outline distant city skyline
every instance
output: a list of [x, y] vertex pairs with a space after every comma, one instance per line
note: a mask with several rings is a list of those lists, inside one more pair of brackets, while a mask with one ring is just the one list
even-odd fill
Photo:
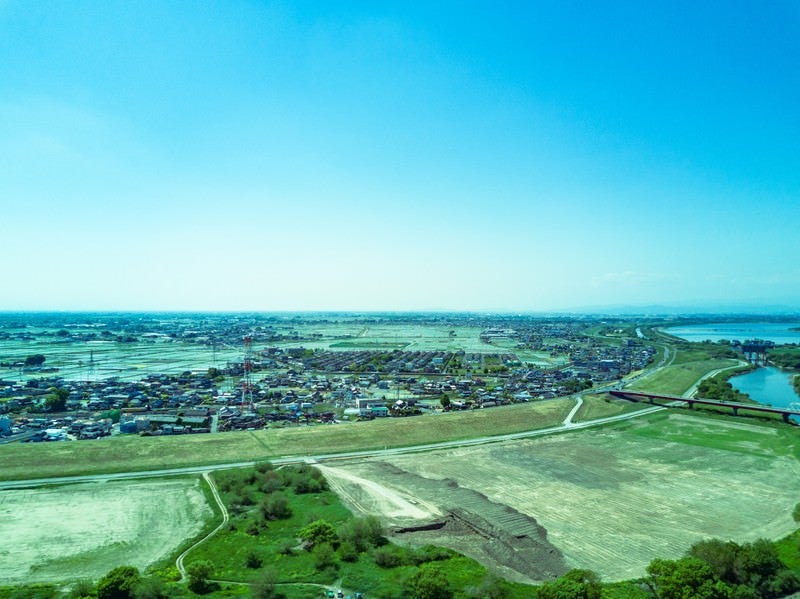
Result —
[[800, 309], [800, 72], [800, 5], [794, 2], [536, 3], [278, 2], [75, 2], [0, 0], [0, 254], [3, 258], [0, 310], [441, 311], [543, 312], [627, 306]]

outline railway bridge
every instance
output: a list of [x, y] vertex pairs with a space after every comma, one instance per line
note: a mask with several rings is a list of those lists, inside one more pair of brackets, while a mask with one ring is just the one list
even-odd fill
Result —
[[689, 409], [693, 408], [694, 404], [706, 405], [731, 409], [734, 415], [738, 415], [741, 410], [745, 410], [764, 413], [780, 414], [785, 422], [792, 423], [790, 419], [793, 416], [800, 419], [800, 411], [788, 408], [779, 408], [757, 404], [748, 404], [698, 398], [690, 398], [622, 390], [611, 390], [610, 395], [632, 401], [646, 401], [651, 404], [669, 407], [677, 402], [688, 404]]

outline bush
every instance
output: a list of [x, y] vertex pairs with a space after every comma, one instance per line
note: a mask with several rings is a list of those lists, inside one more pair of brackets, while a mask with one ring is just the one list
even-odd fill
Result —
[[154, 576], [150, 576], [142, 579], [135, 589], [134, 594], [135, 599], [164, 599], [168, 597], [168, 594], [163, 581], [159, 578]]
[[408, 586], [408, 590], [411, 596], [415, 599], [452, 599], [453, 593], [445, 576], [441, 570], [436, 567], [427, 565], [418, 569], [416, 573], [409, 579]]
[[276, 492], [265, 498], [261, 505], [261, 510], [264, 518], [269, 520], [286, 519], [291, 518], [292, 512], [287, 497], [282, 493]]
[[68, 596], [69, 599], [78, 599], [94, 597], [95, 595], [95, 587], [92, 581], [87, 579], [77, 581], [73, 584]]
[[373, 554], [373, 559], [377, 565], [383, 568], [394, 568], [403, 564], [402, 557], [396, 551], [389, 547], [376, 548]]
[[352, 563], [358, 561], [359, 553], [353, 544], [349, 541], [342, 541], [338, 549], [339, 558], [343, 561]]
[[132, 599], [134, 596], [134, 590], [141, 580], [141, 577], [138, 569], [131, 566], [121, 566], [111, 570], [97, 582], [97, 595], [98, 599]]
[[187, 573], [189, 577], [188, 584], [188, 588], [193, 592], [197, 594], [206, 594], [215, 590], [217, 585], [210, 583], [208, 579], [213, 575], [214, 567], [210, 561], [204, 560], [200, 560], [191, 563], [187, 568]]
[[326, 543], [322, 543], [317, 545], [312, 552], [315, 568], [319, 571], [323, 571], [336, 566], [334, 550], [330, 544]]
[[250, 569], [256, 569], [261, 567], [263, 562], [262, 558], [254, 551], [250, 551], [247, 555], [245, 561], [245, 566]]

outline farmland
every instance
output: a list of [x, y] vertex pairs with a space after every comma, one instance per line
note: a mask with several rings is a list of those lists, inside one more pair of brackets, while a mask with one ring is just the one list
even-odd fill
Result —
[[[398, 508], [398, 497], [414, 498], [412, 506], [417, 509], [427, 508], [430, 521], [455, 508], [487, 520], [486, 529], [513, 534], [524, 524], [533, 531], [536, 522], [545, 530], [540, 553], [520, 564], [513, 560], [514, 553], [476, 538], [466, 540], [462, 532], [448, 537], [446, 528], [434, 535], [438, 543], [452, 546], [490, 565], [507, 577], [524, 581], [538, 578], [552, 565], [551, 545], [563, 556], [566, 566], [593, 569], [609, 581], [643, 576], [645, 567], [654, 557], [677, 558], [694, 542], [711, 537], [749, 541], [762, 537], [777, 539], [796, 529], [790, 513], [800, 494], [800, 439], [795, 430], [720, 418], [695, 417], [674, 412], [611, 427], [548, 437], [424, 454], [374, 458], [324, 468], [356, 509], [392, 514], [389, 524], [407, 526], [408, 512]], [[369, 485], [355, 483], [360, 479], [371, 481]]]
[[55, 582], [83, 577], [96, 579], [120, 564], [129, 564], [143, 568], [172, 554], [185, 540], [198, 534], [212, 514], [198, 480], [174, 478], [148, 481], [123, 481], [70, 485], [58, 487], [0, 491], [0, 538], [6, 539], [0, 554], [0, 586], [24, 582]]

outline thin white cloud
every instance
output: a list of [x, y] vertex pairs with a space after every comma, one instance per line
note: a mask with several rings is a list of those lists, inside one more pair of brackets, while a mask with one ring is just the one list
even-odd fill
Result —
[[640, 272], [634, 271], [625, 271], [621, 272], [611, 272], [592, 277], [592, 286], [599, 287], [613, 285], [636, 286], [660, 282], [677, 280], [679, 277], [673, 274]]

